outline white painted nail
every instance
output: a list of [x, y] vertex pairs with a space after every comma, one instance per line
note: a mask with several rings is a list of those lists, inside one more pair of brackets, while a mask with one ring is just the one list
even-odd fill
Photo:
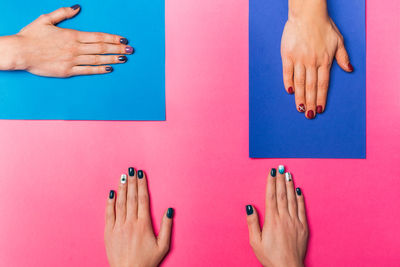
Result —
[[285, 170], [285, 169], [284, 165], [279, 165], [278, 168], [278, 170], [280, 174], [284, 174]]
[[288, 182], [292, 181], [292, 176], [290, 172], [286, 172], [285, 175], [287, 183]]
[[122, 174], [121, 177], [121, 179], [120, 180], [122, 184], [125, 184], [127, 180], [127, 178], [126, 174]]

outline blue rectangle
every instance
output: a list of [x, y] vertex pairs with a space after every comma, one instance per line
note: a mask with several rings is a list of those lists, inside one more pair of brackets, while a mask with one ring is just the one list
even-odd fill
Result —
[[366, 49], [365, 26], [365, 0], [342, 0], [328, 1], [329, 12], [344, 37], [347, 50], [356, 70], [350, 74], [343, 72], [335, 62], [332, 67], [329, 93], [325, 112], [319, 115], [313, 120], [307, 120], [303, 114], [296, 111], [294, 96], [288, 95], [284, 89], [282, 74], [282, 66], [280, 52], [281, 37], [288, 13], [288, 1], [264, 0], [250, 0], [249, 45], [250, 90], [249, 94], [250, 114], [249, 122], [250, 138], [250, 157], [255, 158], [366, 158]]
[[[135, 50], [135, 54], [128, 56], [128, 62], [124, 64], [113, 65], [115, 71], [110, 74], [74, 77], [65, 79], [38, 77], [22, 71], [10, 72], [0, 72], [0, 119], [23, 119], [88, 120], [165, 120], [165, 5], [164, 0], [141, 1], [125, 0], [105, 1], [83, 0], [78, 3], [82, 6], [81, 12], [76, 17], [61, 23], [57, 26], [83, 31], [100, 32], [116, 34], [126, 37]], [[0, 19], [0, 35], [10, 35], [16, 33], [43, 13], [49, 13], [63, 6], [70, 6], [77, 3], [68, 1], [54, 1], [50, 0], [38, 1], [21, 0], [17, 2], [13, 1], [5, 1], [2, 5], [2, 15]]]

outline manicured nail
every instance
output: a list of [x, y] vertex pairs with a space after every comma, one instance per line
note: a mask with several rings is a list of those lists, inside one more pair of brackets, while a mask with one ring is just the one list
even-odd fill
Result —
[[302, 193], [300, 188], [296, 188], [296, 192], [299, 197], [300, 195], [301, 197]]
[[127, 59], [127, 57], [125, 56], [119, 56], [118, 59], [120, 61], [126, 61]]
[[298, 107], [298, 110], [301, 112], [305, 112], [305, 105], [304, 104], [300, 104]]
[[172, 208], [168, 208], [166, 216], [170, 219], [172, 219], [174, 215], [174, 209]]
[[317, 105], [316, 112], [319, 114], [323, 112], [323, 109], [321, 105], [319, 105], [318, 107]]
[[138, 170], [137, 175], [138, 173], [138, 178], [141, 179], [142, 179], [144, 175], [143, 176], [143, 171], [142, 170]]
[[272, 177], [276, 177], [276, 170], [277, 169], [273, 168], [271, 170], [271, 175]]
[[104, 69], [108, 72], [112, 72], [113, 70], [114, 69], [110, 66], [108, 66]]
[[126, 174], [122, 174], [120, 180], [121, 183], [124, 184], [126, 183], [127, 178]]
[[354, 68], [350, 62], [348, 65], [348, 67], [351, 72], [354, 71]]
[[110, 190], [109, 195], [109, 199], [113, 199], [115, 195], [115, 191], [114, 190]]
[[133, 47], [127, 46], [125, 49], [126, 53], [131, 54], [132, 54], [134, 50], [133, 51]]
[[135, 172], [135, 169], [133, 167], [129, 167], [128, 171], [129, 175], [130, 176], [134, 176]]
[[279, 165], [278, 168], [278, 170], [280, 174], [284, 174], [285, 170], [285, 167], [283, 165]]
[[307, 113], [307, 118], [312, 119], [314, 118], [314, 111], [313, 110], [309, 110]]
[[80, 8], [80, 5], [78, 4], [76, 4], [70, 7], [74, 10], [76, 10]]
[[128, 42], [129, 41], [125, 38], [120, 38], [120, 43], [123, 44], [127, 44]]
[[294, 92], [293, 88], [291, 87], [288, 88], [288, 93], [291, 94], [295, 93]]
[[252, 206], [251, 205], [247, 205], [246, 208], [246, 212], [248, 216], [253, 214], [254, 211]]
[[285, 175], [286, 180], [287, 182], [291, 182], [292, 180], [292, 176], [290, 172], [286, 172]]

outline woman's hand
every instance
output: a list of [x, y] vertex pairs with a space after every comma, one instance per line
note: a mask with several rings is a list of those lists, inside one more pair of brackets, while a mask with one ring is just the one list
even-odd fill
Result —
[[353, 68], [350, 63], [348, 55], [344, 45], [344, 41], [342, 36], [335, 24], [329, 16], [327, 11], [326, 0], [289, 0], [289, 18], [285, 26], [282, 37], [281, 48], [281, 52], [283, 67], [283, 76], [285, 88], [289, 94], [295, 93], [295, 101], [298, 112], [305, 112], [306, 118], [313, 119], [317, 113], [322, 113], [325, 109], [329, 83], [330, 71], [333, 59], [336, 58], [337, 62], [342, 69], [347, 72], [352, 72]]
[[110, 192], [106, 210], [105, 243], [108, 260], [111, 267], [134, 267], [132, 266], [149, 267], [158, 266], [169, 250], [172, 225], [172, 219], [175, 211], [171, 208], [166, 211], [163, 217], [160, 230], [157, 238], [154, 234], [150, 215], [149, 199], [146, 176], [144, 172], [140, 170], [136, 172], [135, 168], [129, 168], [128, 173], [128, 178], [124, 173], [121, 177], [117, 195], [112, 189]]
[[294, 189], [292, 177], [290, 173], [284, 173], [284, 167], [280, 165], [278, 174], [276, 169], [272, 169], [268, 178], [266, 193], [266, 204], [265, 219], [262, 231], [260, 227], [257, 212], [251, 205], [246, 206], [248, 229], [249, 227], [249, 237], [250, 243], [257, 258], [263, 266], [272, 267], [279, 267], [284, 266], [293, 267], [304, 266], [303, 262], [306, 253], [308, 237], [308, 228], [303, 195], [299, 188]]
[[9, 59], [8, 68], [12, 70], [25, 70], [34, 74], [42, 76], [57, 77], [68, 77], [78, 75], [102, 74], [111, 72], [113, 69], [109, 64], [125, 63], [127, 59], [124, 55], [133, 53], [133, 48], [127, 45], [127, 39], [120, 36], [103, 33], [87, 32], [83, 32], [67, 29], [57, 27], [56, 24], [62, 21], [73, 17], [79, 13], [80, 9], [79, 5], [61, 8], [51, 13], [41, 16], [23, 29], [17, 34], [12, 36], [2, 37], [3, 48], [8, 43], [7, 51], [14, 57]]

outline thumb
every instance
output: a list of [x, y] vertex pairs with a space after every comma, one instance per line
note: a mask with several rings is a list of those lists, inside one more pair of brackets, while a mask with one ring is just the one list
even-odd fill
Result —
[[354, 69], [350, 62], [348, 54], [344, 45], [344, 43], [343, 41], [339, 41], [339, 45], [337, 50], [336, 53], [335, 57], [338, 64], [344, 71], [349, 72], [353, 72]]
[[75, 5], [73, 6], [60, 8], [46, 15], [45, 17], [49, 19], [50, 23], [55, 25], [65, 20], [73, 17], [78, 14], [81, 9], [80, 5]]
[[249, 240], [252, 247], [256, 246], [257, 244], [261, 242], [261, 232], [259, 222], [258, 215], [256, 211], [253, 207], [252, 205], [247, 205], [246, 208], [247, 217], [247, 221], [249, 233]]
[[170, 246], [171, 235], [174, 212], [173, 208], [168, 208], [163, 217], [158, 238], [158, 246], [163, 254], [165, 255], [168, 251]]

